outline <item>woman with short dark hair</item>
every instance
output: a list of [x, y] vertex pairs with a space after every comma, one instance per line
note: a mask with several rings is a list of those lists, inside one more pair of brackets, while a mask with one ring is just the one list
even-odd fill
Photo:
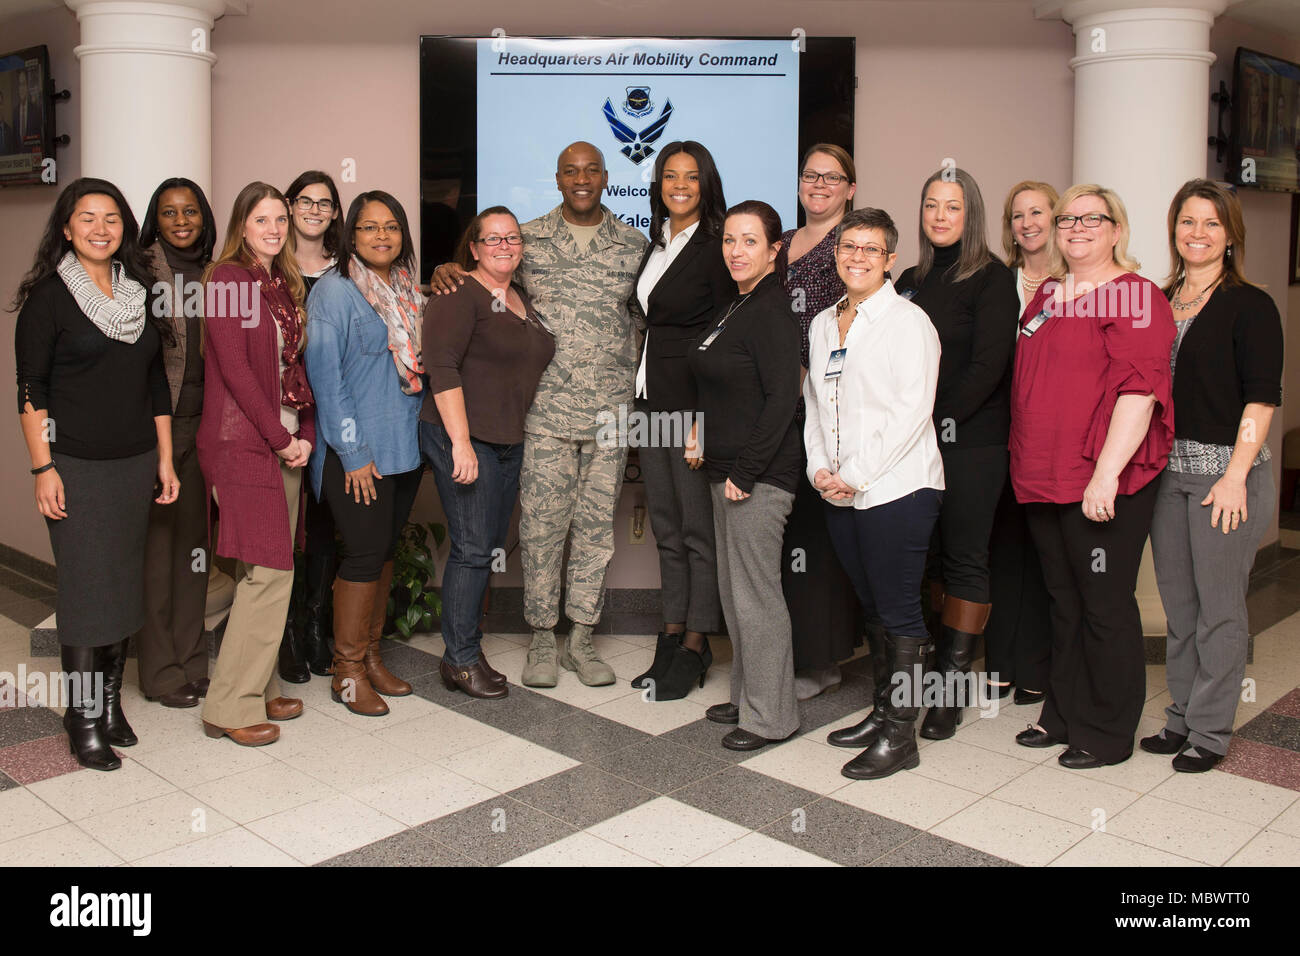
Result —
[[150, 272], [136, 242], [137, 228], [129, 206], [116, 185], [83, 177], [61, 191], [45, 227], [34, 262], [15, 294], [18, 410], [35, 480], [36, 506], [46, 521], [59, 577], [56, 616], [67, 700], [64, 721], [72, 752], [83, 767], [112, 771], [122, 764], [111, 748], [139, 742], [121, 708], [121, 692], [128, 637], [142, 622], [142, 580], [152, 487], [159, 482], [158, 505], [174, 503], [180, 490], [171, 455], [171, 404], [159, 345], [172, 339], [171, 323], [150, 305]]
[[767, 203], [750, 199], [729, 209], [722, 231], [722, 253], [740, 293], [717, 312], [691, 350], [688, 361], [698, 389], [698, 417], [694, 461], [702, 457], [711, 487], [720, 596], [733, 650], [730, 702], [709, 707], [706, 715], [715, 722], [739, 724], [721, 743], [730, 750], [751, 751], [790, 737], [798, 728], [789, 614], [780, 587], [782, 537], [800, 477], [801, 447], [794, 416], [799, 387], [799, 327], [773, 269], [782, 236], [779, 216]]
[[1276, 496], [1266, 437], [1281, 395], [1284, 348], [1281, 319], [1271, 297], [1242, 274], [1246, 232], [1237, 195], [1215, 182], [1199, 179], [1187, 182], [1174, 197], [1167, 216], [1173, 274], [1165, 288], [1178, 330], [1171, 358], [1176, 416], [1173, 448], [1161, 480], [1150, 531], [1156, 576], [1168, 623], [1166, 669], [1171, 700], [1164, 729], [1139, 743], [1148, 752], [1173, 755], [1173, 770], [1201, 773], [1213, 767], [1228, 752], [1247, 659], [1249, 636], [1246, 591], [1257, 549], [1274, 511]]
[[309, 321], [305, 361], [317, 403], [319, 441], [309, 465], [313, 492], [327, 503], [342, 538], [341, 562], [334, 586], [334, 623], [333, 696], [352, 712], [371, 717], [389, 713], [382, 696], [405, 696], [413, 692], [410, 684], [391, 674], [383, 664], [381, 646], [396, 546], [413, 505], [422, 473], [416, 428], [424, 387], [420, 351], [420, 316], [425, 301], [414, 278], [414, 250], [404, 209], [390, 193], [374, 190], [360, 194], [348, 208], [338, 266], [319, 280], [308, 301]]
[[207, 561], [195, 562], [195, 552], [207, 550], [207, 503], [204, 480], [198, 461], [196, 441], [203, 405], [204, 364], [202, 351], [203, 319], [202, 273], [211, 260], [218, 230], [203, 190], [189, 179], [171, 178], [160, 184], [151, 198], [141, 232], [141, 246], [149, 262], [154, 281], [166, 291], [158, 299], [161, 312], [171, 323], [173, 339], [163, 347], [163, 360], [169, 386], [172, 415], [173, 463], [184, 490], [175, 503], [151, 507], [144, 574], [145, 616], [137, 641], [140, 689], [147, 697], [169, 707], [194, 707], [206, 693], [209, 682], [205, 614], [209, 574]]
[[516, 217], [504, 206], [483, 209], [466, 227], [455, 256], [468, 281], [450, 293], [430, 298], [423, 319], [423, 355], [430, 382], [419, 421], [420, 447], [432, 467], [449, 528], [450, 549], [442, 580], [442, 632], [446, 649], [439, 671], [445, 686], [477, 698], [495, 699], [507, 696], [506, 678], [493, 668], [482, 651], [480, 621], [494, 553], [504, 547], [518, 493], [523, 454], [524, 420], [543, 373], [555, 352], [554, 337], [513, 277], [523, 257], [523, 240]]

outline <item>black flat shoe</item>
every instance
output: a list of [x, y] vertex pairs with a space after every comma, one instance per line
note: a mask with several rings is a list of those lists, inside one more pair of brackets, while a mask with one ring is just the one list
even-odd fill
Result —
[[706, 711], [706, 718], [713, 722], [724, 724], [739, 724], [739, 707], [728, 702], [711, 706]]
[[1162, 755], [1179, 754], [1183, 749], [1187, 740], [1187, 736], [1173, 733], [1163, 729], [1159, 733], [1141, 739], [1138, 744], [1145, 752]]
[[[654, 681], [657, 685], [668, 669], [676, 649], [680, 645], [684, 634], [680, 632], [669, 633], [660, 631], [658, 635], [654, 659], [649, 669], [631, 680], [631, 686], [638, 689], [644, 689], [649, 681]], [[665, 699], [657, 695], [655, 699]]]
[[1059, 756], [1058, 763], [1068, 769], [1093, 769], [1108, 766], [1107, 762], [1096, 756], [1080, 749], [1071, 747]]
[[1192, 747], [1174, 757], [1171, 765], [1175, 771], [1186, 773], [1196, 773], [1205, 772], [1211, 769], [1222, 760], [1224, 756]]
[[886, 720], [882, 707], [876, 707], [866, 718], [855, 725], [831, 732], [827, 737], [827, 742], [833, 746], [856, 749], [866, 749], [872, 745], [886, 724]]
[[[1004, 685], [995, 684], [986, 680], [985, 682], [987, 699], [1004, 699], [1013, 691], [1013, 685], [1009, 683]], [[1017, 689], [1017, 697], [1020, 692]]]
[[175, 708], [190, 708], [198, 705], [200, 698], [193, 684], [186, 684], [175, 690], [165, 694], [154, 696], [145, 696], [149, 702], [156, 702], [166, 707]]
[[722, 741], [722, 746], [727, 749], [735, 751], [753, 751], [761, 749], [770, 744], [780, 743], [795, 735], [792, 734], [785, 738], [775, 739], [764, 738], [743, 729], [737, 728], [726, 735]]
[[1066, 743], [1053, 737], [1046, 732], [1031, 725], [1023, 731], [1017, 734], [1015, 739], [1017, 744], [1031, 748], [1045, 748]]
[[1015, 705], [1022, 706], [1039, 704], [1047, 698], [1045, 691], [1035, 691], [1023, 690], [1018, 687], [1015, 690], [1013, 701]]

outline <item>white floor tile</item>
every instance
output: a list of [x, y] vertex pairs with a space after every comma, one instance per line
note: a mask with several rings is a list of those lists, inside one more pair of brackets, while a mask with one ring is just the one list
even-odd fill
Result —
[[[1257, 835], [1232, 857], [1224, 864], [1229, 867], [1248, 866], [1284, 867], [1293, 868], [1300, 866], [1300, 838], [1278, 832], [1266, 830]], [[0, 847], [0, 854], [4, 848]]]
[[269, 748], [277, 746], [278, 742], [262, 747], [247, 747], [238, 745], [228, 738], [212, 739], [205, 737], [199, 737], [191, 741], [152, 751], [129, 755], [152, 772], [178, 788], [185, 789], [275, 762], [268, 752]]
[[746, 835], [749, 831], [740, 826], [666, 797], [661, 797], [588, 828], [591, 834], [662, 865], [677, 866], [688, 864]]
[[330, 701], [329, 716], [368, 735], [385, 726], [392, 726], [405, 721], [428, 715], [438, 706], [418, 695], [413, 694], [400, 697], [383, 697], [389, 708], [389, 713], [381, 717], [377, 717], [355, 714], [348, 710], [344, 704]]
[[579, 832], [503, 864], [502, 867], [654, 867], [656, 864], [636, 854], [584, 832]]
[[210, 836], [235, 826], [234, 822], [189, 794], [179, 791], [80, 820], [78, 825], [92, 837], [125, 860], [132, 861]]
[[[17, 787], [0, 793], [0, 843], [65, 824], [67, 819], [25, 787]], [[86, 770], [79, 773], [97, 773], [97, 771]]]
[[1026, 760], [998, 753], [968, 744], [956, 738], [935, 742], [923, 752], [920, 766], [913, 771], [919, 775], [978, 793], [988, 794], [1012, 780], [1032, 770], [1036, 764]]
[[428, 715], [378, 730], [374, 733], [374, 737], [400, 749], [430, 761], [479, 746], [505, 736], [505, 732], [446, 708], [439, 707]]
[[332, 789], [317, 779], [279, 761], [274, 761], [269, 764], [191, 787], [188, 792], [238, 823], [242, 824], [320, 799]]
[[284, 763], [325, 783], [340, 792], [351, 792], [377, 780], [413, 769], [428, 763], [419, 757], [369, 735], [359, 735], [341, 741], [333, 748], [291, 754], [284, 758]]
[[841, 767], [854, 757], [854, 752], [841, 750], [817, 744], [804, 738], [796, 738], [778, 746], [764, 748], [754, 756], [743, 761], [740, 765], [747, 768], [824, 795], [833, 793], [854, 782], [840, 774]]
[[1300, 795], [1295, 791], [1216, 770], [1201, 773], [1174, 773], [1162, 783], [1150, 791], [1152, 796], [1259, 826], [1267, 826], [1281, 813], [1300, 799]]
[[1051, 862], [1052, 867], [1203, 867], [1205, 864], [1103, 832], [1094, 832]]
[[[881, 780], [853, 782], [848, 786], [835, 792], [835, 799], [873, 813], [922, 829], [928, 829], [980, 799], [979, 794], [921, 776], [911, 771], [903, 771]], [[844, 754], [852, 756], [853, 751], [842, 750]]]
[[1260, 828], [1252, 824], [1234, 820], [1146, 795], [1108, 821], [1107, 832], [1142, 844], [1213, 865], [1221, 865], [1260, 832]]
[[840, 865], [760, 833], [753, 832], [694, 861], [689, 867], [835, 867]]
[[1120, 811], [1140, 798], [1140, 793], [1087, 777], [1083, 772], [1065, 770], [1053, 765], [1036, 767], [1028, 773], [1011, 781], [991, 794], [996, 799], [1088, 827], [1102, 826]]
[[505, 737], [441, 759], [436, 763], [458, 774], [501, 793], [526, 785], [577, 765], [576, 761], [517, 737]]
[[111, 867], [122, 863], [121, 858], [95, 840], [74, 824], [67, 823], [0, 844], [0, 857], [8, 866], [35, 867]]
[[1300, 838], [1300, 802], [1295, 802], [1272, 821], [1268, 823], [1267, 829]]
[[134, 759], [134, 748], [123, 748], [119, 751], [127, 757], [117, 771], [101, 772], [88, 770], [63, 774], [27, 785], [30, 791], [72, 821], [175, 791], [175, 785], [162, 778]]
[[246, 826], [250, 831], [304, 863], [310, 865], [390, 836], [404, 829], [401, 823], [344, 794], [338, 794], [257, 820]]
[[682, 700], [650, 702], [644, 699], [643, 692], [635, 691], [615, 700], [590, 708], [593, 713], [656, 736], [703, 718], [706, 707], [694, 692]]
[[494, 791], [439, 766], [430, 765], [389, 777], [356, 790], [352, 795], [361, 802], [409, 826], [415, 826], [473, 805], [494, 796]]
[[1043, 866], [1091, 833], [1088, 828], [986, 797], [932, 828], [930, 832], [1001, 858], [1027, 866]]
[[133, 865], [140, 867], [298, 867], [303, 865], [291, 856], [244, 828], [236, 827], [227, 831], [137, 860]]

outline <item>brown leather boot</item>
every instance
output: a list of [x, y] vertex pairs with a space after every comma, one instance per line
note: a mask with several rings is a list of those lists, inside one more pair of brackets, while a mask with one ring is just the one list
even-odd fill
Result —
[[367, 677], [364, 659], [366, 653], [371, 615], [376, 598], [377, 586], [375, 582], [354, 582], [337, 578], [334, 585], [334, 619], [335, 641], [331, 687], [333, 700], [344, 704], [353, 713], [365, 716], [383, 716], [389, 712], [387, 705], [375, 691]]
[[386, 608], [394, 571], [394, 563], [390, 560], [384, 565], [377, 583], [377, 590], [369, 621], [367, 646], [364, 658], [364, 664], [366, 675], [372, 686], [377, 692], [386, 696], [407, 696], [414, 690], [409, 683], [393, 675], [384, 665], [381, 654], [382, 631], [386, 616]]
[[442, 681], [449, 691], [459, 689], [471, 697], [483, 699], [497, 699], [508, 696], [508, 687], [492, 681], [483, 664], [482, 659], [468, 667], [452, 667], [444, 657], [439, 668]]

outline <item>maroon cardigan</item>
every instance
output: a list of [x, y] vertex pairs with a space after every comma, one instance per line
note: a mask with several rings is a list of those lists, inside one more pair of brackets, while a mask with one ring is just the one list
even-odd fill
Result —
[[[229, 263], [216, 267], [208, 285], [205, 318], [205, 373], [203, 414], [196, 441], [200, 465], [211, 493], [215, 488], [221, 510], [217, 553], [255, 565], [291, 571], [294, 542], [290, 534], [278, 450], [286, 447], [294, 436], [315, 444], [314, 407], [299, 410], [299, 433], [292, 437], [280, 421], [281, 380], [275, 320], [270, 309], [262, 306], [261, 295], [283, 295], [274, 289], [260, 290], [252, 270]], [[251, 318], [241, 318], [240, 302], [256, 305]], [[300, 501], [297, 537], [301, 545], [305, 532]]]

